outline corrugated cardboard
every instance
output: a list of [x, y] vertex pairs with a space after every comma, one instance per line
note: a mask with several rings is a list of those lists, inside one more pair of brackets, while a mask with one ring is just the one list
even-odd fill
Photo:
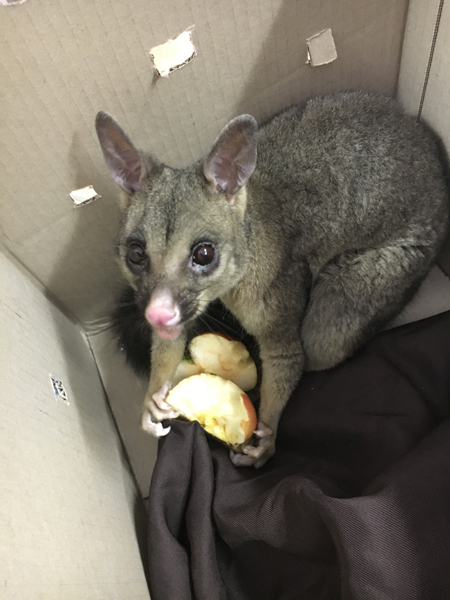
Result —
[[[127, 465], [93, 357], [79, 329], [47, 299], [26, 273], [0, 253], [0, 440], [0, 596], [3, 600], [18, 599], [75, 600], [100, 598], [144, 600], [149, 598], [135, 530], [135, 521], [142, 510], [134, 482]], [[67, 401], [55, 398], [48, 373], [54, 374], [62, 381], [67, 393]]]
[[145, 379], [136, 377], [130, 369], [124, 366], [124, 359], [109, 331], [105, 331], [89, 337], [91, 347], [95, 355], [96, 361], [110, 405], [120, 429], [122, 439], [127, 451], [141, 493], [144, 498], [148, 496], [151, 476], [156, 459], [158, 440], [144, 432], [140, 427], [142, 412], [142, 406], [147, 389], [147, 383]]
[[[420, 103], [430, 51], [434, 34], [439, 7], [439, 0], [411, 0], [406, 28], [399, 80], [398, 95], [400, 100], [411, 113], [416, 114]], [[436, 43], [423, 105], [422, 118], [438, 132], [445, 144], [448, 153], [450, 149], [450, 7], [444, 3], [440, 21], [438, 25]], [[441, 255], [439, 263], [450, 277], [450, 237]]]

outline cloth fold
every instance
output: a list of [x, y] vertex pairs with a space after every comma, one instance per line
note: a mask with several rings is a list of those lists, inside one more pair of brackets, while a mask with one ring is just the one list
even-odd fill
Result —
[[149, 557], [152, 600], [270, 600], [449, 600], [450, 588], [450, 311], [382, 333], [350, 360], [331, 371], [305, 374], [281, 417], [275, 456], [260, 470], [233, 467], [226, 447], [205, 434], [197, 423], [174, 422], [170, 434], [162, 439], [149, 495]]

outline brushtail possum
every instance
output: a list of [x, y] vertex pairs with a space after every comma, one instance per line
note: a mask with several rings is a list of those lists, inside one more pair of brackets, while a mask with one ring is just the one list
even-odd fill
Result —
[[125, 276], [135, 291], [145, 317], [152, 328], [151, 373], [143, 410], [142, 428], [158, 437], [170, 431], [161, 422], [174, 416], [165, 400], [174, 372], [183, 354], [189, 329], [210, 303], [219, 298], [258, 342], [262, 366], [261, 397], [258, 428], [254, 440], [230, 456], [235, 465], [260, 467], [274, 452], [277, 427], [281, 413], [304, 370], [330, 369], [345, 360], [404, 307], [429, 270], [445, 237], [449, 216], [449, 202], [441, 154], [435, 136], [424, 125], [407, 116], [393, 99], [357, 92], [315, 98], [281, 112], [260, 127], [250, 115], [237, 116], [223, 129], [206, 158], [185, 169], [174, 169], [137, 150], [109, 114], [98, 112], [95, 125], [109, 172], [124, 191], [124, 216], [119, 238], [119, 259]]

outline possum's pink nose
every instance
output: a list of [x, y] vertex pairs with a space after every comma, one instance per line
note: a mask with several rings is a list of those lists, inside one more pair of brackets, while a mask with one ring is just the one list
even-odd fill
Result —
[[174, 328], [181, 322], [181, 313], [178, 305], [169, 291], [165, 290], [160, 290], [155, 292], [150, 299], [145, 311], [145, 315], [147, 320], [156, 330], [160, 337], [167, 337], [168, 334], [175, 334]]
[[176, 307], [170, 308], [164, 306], [158, 305], [150, 305], [147, 309], [145, 315], [149, 323], [155, 327], [159, 327], [161, 326], [168, 327], [178, 324], [180, 315], [179, 311]]

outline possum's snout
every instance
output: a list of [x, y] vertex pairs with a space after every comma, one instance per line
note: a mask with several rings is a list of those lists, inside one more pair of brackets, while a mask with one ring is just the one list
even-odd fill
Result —
[[150, 305], [146, 311], [146, 317], [150, 324], [156, 327], [161, 326], [165, 327], [175, 325], [179, 322], [179, 310], [175, 309], [171, 310], [164, 307], [158, 306], [154, 306]]
[[153, 293], [145, 311], [145, 316], [147, 320], [154, 329], [159, 337], [171, 340], [176, 339], [181, 332], [183, 327], [181, 323], [181, 312], [179, 307], [170, 293], [165, 291]]

